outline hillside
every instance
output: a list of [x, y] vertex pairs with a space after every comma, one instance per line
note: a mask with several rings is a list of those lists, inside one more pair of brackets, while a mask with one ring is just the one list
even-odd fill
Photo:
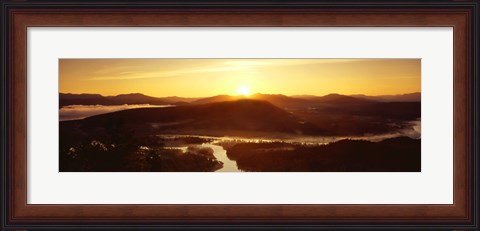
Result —
[[180, 133], [189, 132], [211, 134], [214, 132], [218, 134], [229, 135], [230, 132], [244, 131], [245, 132], [260, 132], [277, 133], [302, 134], [321, 133], [316, 127], [275, 106], [268, 102], [257, 100], [240, 100], [236, 101], [230, 101], [197, 105], [182, 106], [162, 108], [144, 108], [132, 109], [105, 114], [94, 116], [81, 120], [66, 122], [61, 122], [61, 126], [76, 126], [85, 129], [89, 129], [106, 127], [113, 123], [119, 123], [137, 128], [142, 127], [148, 127], [155, 132]]
[[397, 137], [377, 142], [373, 142], [364, 140], [350, 140], [346, 139], [324, 145], [312, 146], [284, 143], [241, 143], [227, 148], [227, 154], [230, 159], [235, 160], [239, 168], [244, 171], [263, 172], [378, 172], [414, 172], [421, 171], [421, 141], [405, 137]]
[[239, 96], [222, 95], [218, 95], [216, 96], [208, 97], [199, 99], [192, 102], [192, 104], [203, 104], [219, 102], [229, 101], [233, 101], [242, 99], [246, 99], [245, 97]]
[[316, 96], [294, 97], [287, 96], [280, 94], [262, 94], [258, 93], [247, 97], [241, 96], [237, 96], [221, 95], [200, 99], [191, 103], [196, 104], [201, 104], [215, 102], [232, 101], [242, 99], [247, 99], [262, 100], [267, 101], [276, 106], [281, 108], [288, 109], [296, 109], [328, 104], [338, 105], [339, 104], [347, 105], [368, 104], [375, 103], [376, 101], [337, 94], [331, 94], [323, 96]]

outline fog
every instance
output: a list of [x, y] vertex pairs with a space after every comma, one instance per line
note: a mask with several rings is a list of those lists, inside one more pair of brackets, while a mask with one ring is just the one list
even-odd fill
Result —
[[59, 112], [60, 121], [75, 120], [81, 119], [92, 116], [102, 114], [123, 110], [129, 109], [140, 108], [165, 107], [169, 107], [172, 105], [161, 105], [139, 104], [132, 105], [107, 105], [109, 106], [103, 105], [73, 105], [62, 107]]

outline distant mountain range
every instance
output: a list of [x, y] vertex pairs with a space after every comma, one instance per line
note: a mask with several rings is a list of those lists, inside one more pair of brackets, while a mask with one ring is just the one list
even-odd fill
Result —
[[353, 97], [366, 99], [384, 102], [420, 102], [421, 100], [421, 93], [417, 92], [418, 93], [413, 93], [394, 95], [389, 95], [371, 96], [361, 95], [363, 94], [355, 95], [350, 95]]
[[148, 96], [140, 93], [122, 94], [115, 96], [103, 96], [99, 94], [80, 94], [60, 93], [59, 98], [59, 103], [60, 107], [71, 105], [112, 105], [135, 104], [141, 104], [164, 105], [179, 105], [187, 103], [197, 99], [177, 97], [166, 97], [160, 98]]
[[60, 93], [59, 101], [60, 107], [71, 105], [112, 105], [135, 104], [170, 105], [184, 105], [191, 104], [195, 105], [215, 102], [232, 101], [243, 99], [251, 99], [267, 101], [279, 107], [286, 108], [292, 108], [307, 107], [313, 104], [341, 104], [345, 105], [358, 104], [367, 104], [377, 102], [420, 102], [421, 98], [421, 93], [413, 93], [397, 95], [365, 96], [367, 95], [351, 95], [331, 94], [323, 96], [304, 95], [300, 96], [287, 96], [279, 94], [255, 94], [247, 97], [243, 96], [217, 95], [217, 96], [202, 98], [187, 98], [174, 96], [158, 98], [144, 95], [140, 93], [124, 94], [113, 96], [103, 96], [99, 94], [80, 94]]
[[412, 93], [402, 94], [390, 95], [386, 95], [370, 96], [362, 94], [349, 95], [345, 95], [335, 94], [335, 93], [324, 96], [318, 97], [320, 96], [306, 95], [300, 95], [292, 96], [290, 97], [305, 99], [313, 100], [315, 99], [319, 99], [324, 101], [330, 98], [331, 99], [338, 99], [339, 97], [343, 97], [343, 99], [352, 98], [369, 100], [373, 101], [382, 102], [420, 102], [421, 100], [421, 93], [419, 92], [416, 92]]

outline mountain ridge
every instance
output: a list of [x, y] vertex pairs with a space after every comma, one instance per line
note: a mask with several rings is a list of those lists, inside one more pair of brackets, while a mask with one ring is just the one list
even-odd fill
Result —
[[364, 95], [345, 95], [333, 93], [322, 96], [307, 95], [297, 96], [288, 96], [281, 94], [266, 94], [258, 93], [248, 96], [217, 95], [209, 97], [197, 98], [193, 97], [189, 98], [175, 96], [161, 97], [154, 97], [145, 95], [141, 93], [135, 93], [121, 94], [114, 96], [103, 96], [99, 94], [92, 94], [84, 93], [80, 94], [64, 93], [60, 93], [60, 107], [72, 105], [112, 105], [135, 104], [170, 105], [205, 104], [215, 102], [232, 101], [244, 99], [248, 99], [265, 100], [281, 108], [291, 108], [308, 107], [317, 104], [366, 104], [376, 102], [420, 102], [421, 96], [419, 92], [412, 93], [393, 95], [370, 96]]
[[75, 124], [90, 128], [106, 127], [106, 124], [119, 122], [134, 125], [148, 125], [155, 130], [174, 133], [176, 131], [243, 131], [266, 132], [284, 133], [293, 134], [302, 134], [319, 133], [320, 131], [317, 127], [296, 117], [292, 114], [266, 101], [261, 100], [241, 99], [243, 100], [232, 101], [216, 102], [204, 104], [159, 108], [142, 108], [130, 109], [88, 117], [82, 120], [69, 121], [61, 122], [62, 125]]

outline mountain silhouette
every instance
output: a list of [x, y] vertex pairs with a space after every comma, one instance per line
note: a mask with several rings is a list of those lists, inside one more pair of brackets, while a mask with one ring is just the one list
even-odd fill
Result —
[[344, 95], [334, 93], [323, 96], [300, 96], [302, 97], [300, 98], [318, 103], [341, 104], [357, 104], [374, 103], [375, 101], [373, 100]]
[[330, 94], [323, 96], [311, 96], [307, 95], [301, 96], [288, 96], [280, 94], [263, 94], [259, 93], [249, 96], [242, 96], [220, 95], [202, 98], [188, 98], [173, 96], [157, 98], [145, 95], [140, 93], [122, 94], [115, 96], [104, 96], [97, 94], [80, 94], [60, 93], [60, 107], [71, 105], [112, 105], [135, 104], [169, 105], [204, 104], [218, 102], [233, 101], [245, 99], [262, 100], [267, 101], [278, 107], [286, 109], [291, 109], [304, 108], [321, 104], [339, 105], [340, 104], [347, 105], [368, 104], [376, 102], [413, 102], [419, 99], [419, 93], [406, 94], [402, 95], [382, 96], [370, 96], [360, 95], [350, 96], [338, 94]]
[[420, 102], [421, 100], [421, 94], [420, 92], [417, 92], [413, 93], [403, 94], [393, 95], [389, 95], [369, 96], [361, 94], [356, 95], [352, 95], [352, 97], [360, 98], [369, 100], [373, 100], [383, 102]]
[[296, 98], [291, 97], [280, 94], [260, 94], [260, 93], [252, 96], [252, 98], [257, 99], [264, 100], [269, 102], [279, 107], [284, 108], [292, 108], [307, 107], [313, 103], [313, 102], [308, 100]]
[[246, 99], [246, 97], [242, 96], [238, 96], [222, 95], [218, 95], [216, 96], [208, 97], [200, 99], [197, 100], [192, 102], [192, 104], [202, 104], [218, 102], [231, 101], [239, 100], [242, 99]]
[[239, 96], [221, 95], [200, 99], [191, 103], [196, 104], [201, 104], [215, 102], [233, 101], [238, 100], [245, 99], [260, 100], [267, 101], [276, 106], [282, 108], [290, 108], [303, 107], [307, 106], [313, 102], [303, 99], [300, 99], [286, 96], [281, 94], [263, 94], [259, 93], [249, 96]]
[[283, 108], [291, 108], [289, 109], [303, 108], [311, 106], [315, 106], [319, 104], [332, 104], [337, 105], [341, 104], [345, 105], [360, 104], [367, 104], [374, 103], [377, 101], [349, 96], [338, 94], [330, 94], [323, 96], [313, 96], [293, 97], [287, 96], [280, 94], [264, 94], [258, 93], [247, 97], [245, 96], [239, 96], [221, 95], [200, 99], [191, 103], [196, 104], [201, 104], [215, 102], [232, 101], [242, 99], [247, 99], [262, 100], [267, 101], [278, 107]]
[[173, 97], [168, 97], [160, 98], [148, 96], [140, 93], [121, 94], [116, 96], [103, 96], [99, 94], [82, 94], [60, 93], [59, 98], [59, 103], [60, 107], [71, 105], [112, 105], [135, 104], [141, 104], [164, 105], [177, 105], [186, 104], [194, 99], [189, 98]]
[[131, 109], [110, 113], [89, 117], [82, 120], [61, 122], [61, 124], [77, 124], [87, 128], [101, 127], [113, 121], [117, 121], [137, 127], [141, 125], [146, 125], [159, 131], [172, 133], [190, 131], [225, 132], [227, 136], [229, 131], [278, 132], [278, 133], [301, 134], [321, 133], [321, 131], [312, 124], [304, 121], [266, 101], [261, 100], [257, 100], [242, 99], [242, 100], [217, 102], [204, 104], [172, 107], [160, 108], [143, 108]]
[[60, 103], [60, 107], [70, 105], [85, 105], [98, 104], [102, 104], [109, 103], [107, 99], [103, 96], [99, 94], [78, 94], [64, 93], [60, 93], [59, 95]]

